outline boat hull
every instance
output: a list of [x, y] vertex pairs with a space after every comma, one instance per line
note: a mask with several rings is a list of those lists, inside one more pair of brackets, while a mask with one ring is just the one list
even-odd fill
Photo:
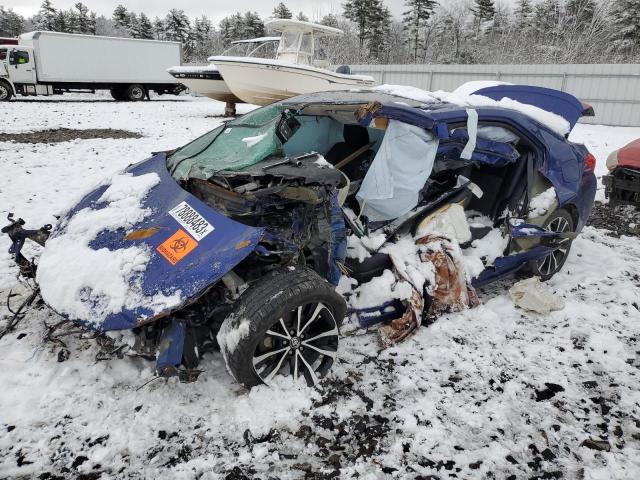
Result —
[[241, 103], [240, 99], [232, 93], [225, 81], [218, 71], [199, 71], [195, 69], [191, 72], [183, 68], [182, 71], [174, 72], [170, 70], [170, 72], [179, 82], [187, 87], [189, 91], [208, 98], [224, 102], [237, 103]]
[[216, 57], [216, 65], [232, 93], [246, 103], [264, 106], [285, 99], [301, 94], [322, 91], [370, 88], [374, 83], [372, 79], [335, 73], [328, 70], [291, 65], [280, 65], [276, 63], [264, 63], [224, 60]]

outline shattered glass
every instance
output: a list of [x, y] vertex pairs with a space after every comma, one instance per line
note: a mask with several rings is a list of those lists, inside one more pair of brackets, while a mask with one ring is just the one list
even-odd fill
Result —
[[216, 173], [225, 170], [238, 170], [255, 164], [270, 156], [280, 153], [282, 149], [282, 144], [276, 134], [276, 127], [285, 108], [281, 105], [272, 105], [256, 110], [215, 129], [183, 147], [170, 156], [168, 160], [169, 170], [174, 178], [179, 179], [193, 178], [208, 179]]

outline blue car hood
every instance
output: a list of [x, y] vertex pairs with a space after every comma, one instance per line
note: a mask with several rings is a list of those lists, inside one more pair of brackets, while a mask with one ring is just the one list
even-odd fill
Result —
[[[169, 174], [166, 167], [166, 155], [162, 152], [125, 170], [135, 177], [155, 172], [160, 181], [149, 190], [141, 205], [149, 212], [145, 218], [131, 228], [101, 232], [89, 245], [90, 249], [115, 251], [136, 245], [148, 252], [149, 259], [143, 271], [137, 278], [136, 293], [142, 296], [141, 305], [122, 308], [120, 312], [107, 314], [99, 318], [76, 318], [59, 311], [63, 315], [89, 327], [100, 331], [130, 329], [178, 309], [196, 299], [256, 248], [264, 229], [246, 226], [230, 219], [219, 213], [180, 187]], [[103, 208], [98, 200], [110, 185], [103, 185], [86, 196], [62, 218], [51, 238], [64, 236], [66, 232], [65, 220], [87, 207], [96, 210]], [[146, 300], [158, 295], [175, 296], [179, 291], [179, 301], [162, 311], [143, 306]], [[45, 297], [51, 307], [57, 310], [55, 302]], [[90, 269], [99, 270], [101, 265], [85, 265]]]

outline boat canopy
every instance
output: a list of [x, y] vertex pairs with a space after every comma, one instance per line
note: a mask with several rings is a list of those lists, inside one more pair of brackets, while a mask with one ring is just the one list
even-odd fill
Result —
[[289, 19], [274, 19], [264, 24], [273, 30], [282, 32], [276, 59], [287, 62], [306, 65], [312, 65], [314, 60], [315, 38], [330, 36], [338, 36], [343, 34], [342, 30], [327, 26], [308, 22]]
[[262, 37], [247, 39], [233, 41], [230, 43], [236, 45], [234, 44], [254, 43], [258, 43], [269, 42], [280, 41], [280, 36], [268, 36], [266, 37]]
[[315, 23], [290, 19], [275, 19], [265, 22], [265, 26], [277, 32], [300, 31], [307, 33], [312, 33], [315, 37], [328, 36], [339, 36], [345, 34], [342, 30], [324, 25]]

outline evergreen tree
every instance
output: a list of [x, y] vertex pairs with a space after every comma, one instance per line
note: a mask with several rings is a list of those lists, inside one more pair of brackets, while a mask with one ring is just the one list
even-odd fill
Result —
[[372, 10], [377, 2], [376, 0], [347, 0], [343, 6], [344, 12], [344, 16], [356, 24], [358, 29], [358, 36], [361, 50], [364, 44], [369, 32], [371, 20], [373, 14]]
[[496, 13], [495, 6], [493, 0], [475, 0], [475, 5], [471, 10], [474, 14], [474, 15], [480, 22], [493, 19]]
[[404, 13], [403, 20], [404, 24], [403, 28], [408, 37], [407, 42], [410, 46], [413, 52], [413, 62], [417, 61], [419, 50], [426, 49], [423, 32], [437, 4], [435, 0], [407, 0], [405, 4], [409, 9]]
[[515, 23], [516, 27], [520, 30], [525, 30], [531, 26], [531, 22], [533, 14], [533, 7], [530, 0], [519, 0], [514, 13], [515, 19]]
[[264, 23], [256, 12], [247, 11], [244, 15], [242, 22], [243, 26], [243, 35], [249, 38], [255, 38], [264, 36], [265, 32], [265, 28]]
[[590, 24], [594, 17], [596, 9], [596, 4], [594, 0], [568, 0], [565, 7], [567, 15], [568, 15], [570, 20], [574, 21], [579, 24]]
[[339, 26], [339, 22], [337, 16], [334, 14], [330, 13], [322, 17], [321, 21], [320, 19], [320, 24], [331, 27], [336, 28], [340, 27]]
[[301, 21], [309, 22], [309, 19], [301, 10], [296, 17], [296, 20]]
[[163, 20], [156, 16], [154, 19], [153, 24], [153, 31], [155, 39], [159, 40], [163, 40], [165, 37], [165, 26]]
[[113, 22], [115, 27], [119, 29], [126, 30], [130, 29], [130, 15], [126, 7], [120, 4], [115, 9], [112, 15]]
[[640, 49], [640, 0], [617, 0], [613, 9], [613, 22], [616, 30], [615, 37], [615, 45], [619, 50], [629, 52], [630, 54], [637, 53]]
[[189, 38], [191, 28], [189, 19], [183, 10], [175, 9], [171, 9], [165, 19], [165, 35], [168, 40], [178, 41], [184, 44], [186, 44]]
[[22, 33], [25, 21], [23, 17], [16, 13], [11, 9], [6, 10], [3, 6], [0, 6], [0, 36], [6, 35], [16, 37]]
[[140, 15], [136, 18], [132, 16], [130, 19], [131, 29], [131, 37], [139, 39], [154, 39], [154, 31], [152, 23], [149, 19], [144, 13], [140, 13]]
[[195, 60], [201, 62], [206, 60], [210, 52], [212, 45], [211, 37], [213, 32], [213, 26], [210, 20], [206, 16], [202, 15], [200, 18], [196, 18], [194, 22], [193, 35], [192, 35], [194, 46], [194, 52]]
[[387, 51], [388, 41], [390, 34], [391, 19], [392, 17], [388, 8], [383, 4], [382, 0], [378, 0], [373, 3], [372, 8], [369, 14], [369, 26], [367, 34], [369, 56], [377, 60], [383, 60], [384, 55]]
[[534, 26], [540, 36], [548, 39], [556, 34], [559, 25], [561, 12], [560, 5], [558, 0], [544, 0], [543, 2], [536, 4], [533, 20]]
[[69, 12], [62, 11], [58, 11], [55, 16], [53, 23], [53, 27], [52, 31], [59, 32], [67, 33], [71, 33], [72, 31], [71, 29], [74, 22], [73, 19], [73, 15], [69, 15]]
[[280, 2], [274, 9], [272, 15], [274, 18], [285, 19], [291, 19], [292, 17], [292, 13], [286, 6], [283, 2]]
[[57, 11], [53, 6], [51, 0], [44, 0], [41, 6], [37, 15], [36, 26], [38, 30], [54, 31], [56, 23]]
[[74, 5], [76, 10], [74, 13], [74, 21], [73, 30], [78, 33], [89, 34], [95, 33], [95, 20], [92, 25], [92, 20], [87, 6], [80, 2], [79, 2]]

